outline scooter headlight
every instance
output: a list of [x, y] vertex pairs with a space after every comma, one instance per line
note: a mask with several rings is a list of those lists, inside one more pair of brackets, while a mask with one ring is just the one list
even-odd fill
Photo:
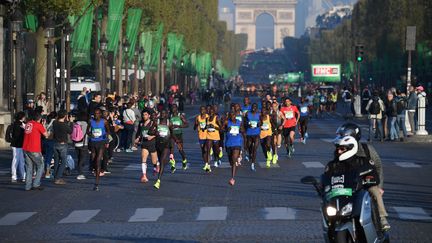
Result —
[[351, 214], [353, 207], [352, 208], [352, 203], [349, 203], [343, 207], [341, 211], [342, 216], [345, 216]]
[[335, 216], [337, 212], [337, 209], [331, 206], [329, 206], [326, 208], [326, 212], [328, 216]]

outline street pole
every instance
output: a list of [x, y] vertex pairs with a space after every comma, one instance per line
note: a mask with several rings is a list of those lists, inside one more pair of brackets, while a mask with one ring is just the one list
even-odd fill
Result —
[[128, 73], [129, 63], [128, 64], [129, 58], [128, 52], [129, 50], [129, 42], [127, 38], [126, 38], [123, 44], [124, 55], [125, 63], [125, 80], [123, 84], [123, 92], [126, 96], [128, 94], [129, 88], [129, 77]]
[[[416, 26], [407, 26], [406, 31], [406, 43], [405, 50], [408, 51], [407, 73], [407, 96], [409, 96], [410, 95], [409, 90], [410, 85], [411, 87], [411, 52], [415, 50], [416, 36]], [[408, 119], [405, 119], [406, 128], [407, 132], [411, 132], [414, 133], [415, 129], [415, 128], [410, 126]], [[408, 111], [407, 110], [404, 117], [408, 117]]]
[[428, 135], [428, 131], [427, 133], [425, 122], [426, 124], [426, 98], [421, 92], [418, 96], [418, 128], [416, 132], [416, 135]]
[[54, 77], [53, 56], [53, 48], [54, 44], [52, 43], [54, 35], [54, 23], [51, 17], [46, 20], [45, 25], [45, 36], [47, 39], [47, 89], [47, 93], [49, 101], [49, 106], [50, 112], [55, 111], [54, 88]]
[[17, 112], [23, 110], [23, 106], [22, 83], [22, 41], [22, 33], [23, 17], [20, 11], [17, 8], [11, 18], [13, 20], [11, 21], [12, 37], [14, 45], [15, 61], [14, 60], [15, 68], [15, 111]]
[[64, 34], [65, 42], [65, 55], [66, 81], [65, 79], [66, 89], [65, 95], [66, 103], [66, 108], [67, 112], [70, 112], [70, 89], [71, 83], [70, 85], [71, 73], [71, 35], [73, 31], [69, 23], [65, 26]]
[[[62, 30], [61, 45], [61, 56], [60, 75], [60, 81], [61, 79], [60, 86], [60, 101], [58, 104], [61, 108], [65, 101], [65, 90], [66, 90], [65, 86], [66, 81], [65, 78], [66, 66], [65, 61], [66, 63], [65, 53], [66, 51], [65, 29]], [[66, 110], [69, 111], [69, 110], [66, 106]]]
[[4, 60], [6, 60], [5, 52], [4, 44], [5, 46], [4, 24], [4, 18], [6, 15], [7, 11], [6, 6], [2, 3], [0, 3], [0, 111], [1, 111], [5, 108], [4, 95], [5, 93], [6, 95], [5, 89], [10, 89], [7, 87], [5, 87], [4, 78]]
[[132, 94], [134, 95], [138, 95], [138, 74], [137, 76], [138, 68], [138, 51], [136, 50], [134, 54], [134, 77], [132, 87]]
[[107, 45], [108, 41], [104, 33], [100, 39], [100, 49], [101, 67], [101, 78], [100, 82], [101, 86], [101, 93], [102, 101], [105, 101], [106, 96], [107, 82], [107, 68], [106, 57]]

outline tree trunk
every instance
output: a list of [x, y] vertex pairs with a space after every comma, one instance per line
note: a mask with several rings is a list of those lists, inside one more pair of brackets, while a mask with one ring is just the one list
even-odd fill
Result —
[[41, 27], [40, 26], [35, 34], [36, 44], [36, 48], [35, 71], [35, 87], [34, 94], [35, 96], [42, 92], [46, 92], [46, 88], [47, 68], [47, 51], [45, 46], [46, 42], [46, 40], [44, 34], [45, 30]]

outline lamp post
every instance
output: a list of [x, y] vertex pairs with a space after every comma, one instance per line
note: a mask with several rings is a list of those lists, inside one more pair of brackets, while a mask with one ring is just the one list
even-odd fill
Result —
[[127, 37], [123, 43], [123, 48], [125, 55], [125, 80], [123, 84], [123, 93], [126, 94], [127, 94], [128, 88], [128, 83], [129, 79], [128, 74], [128, 62], [129, 58], [128, 57], [128, 53], [130, 45], [128, 39], [127, 41]]
[[139, 80], [140, 78], [140, 83], [141, 85], [139, 87], [139, 92], [142, 93], [142, 89], [143, 77], [141, 77], [141, 72], [144, 68], [144, 64], [145, 52], [144, 48], [141, 46], [139, 49], [139, 59], [141, 60], [139, 70], [140, 70], [139, 74], [140, 72]]
[[134, 78], [132, 86], [132, 94], [134, 95], [138, 95], [138, 74], [137, 76], [138, 68], [138, 64], [139, 50], [136, 50], [135, 48], [134, 57]]
[[65, 45], [65, 55], [66, 75], [66, 109], [69, 113], [70, 109], [70, 90], [71, 82], [70, 84], [71, 76], [71, 35], [73, 31], [73, 30], [69, 23], [65, 27], [64, 31]]
[[22, 82], [22, 62], [21, 64], [22, 58], [21, 54], [22, 52], [22, 47], [21, 38], [23, 22], [23, 16], [18, 8], [14, 13], [11, 18], [12, 19], [11, 23], [12, 37], [14, 44], [15, 50], [15, 107], [14, 112], [21, 111], [23, 108]]
[[54, 35], [55, 27], [54, 29], [55, 24], [50, 16], [45, 22], [45, 36], [47, 39], [47, 46], [46, 44], [47, 50], [47, 77], [46, 81], [47, 85], [47, 93], [49, 101], [49, 107], [50, 111], [54, 111], [54, 78], [54, 68], [53, 55], [54, 45], [52, 42]]
[[108, 41], [105, 35], [106, 34], [103, 34], [99, 41], [100, 42], [101, 58], [102, 73], [101, 78], [101, 92], [102, 100], [104, 101], [106, 96], [107, 82], [107, 72], [106, 57], [107, 45]]

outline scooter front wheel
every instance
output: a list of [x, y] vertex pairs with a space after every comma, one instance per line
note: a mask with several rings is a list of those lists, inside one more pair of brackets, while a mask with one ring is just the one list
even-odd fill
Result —
[[335, 238], [335, 242], [338, 243], [350, 243], [355, 242], [352, 239], [351, 234], [346, 230], [342, 231], [340, 231], [336, 232]]

